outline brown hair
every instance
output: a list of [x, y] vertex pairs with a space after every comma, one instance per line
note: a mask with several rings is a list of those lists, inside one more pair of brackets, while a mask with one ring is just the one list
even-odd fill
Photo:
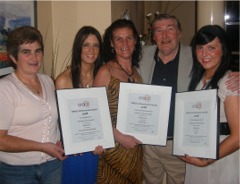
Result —
[[40, 31], [35, 28], [31, 26], [21, 26], [23, 27], [19, 27], [10, 32], [10, 33], [8, 37], [6, 46], [9, 60], [13, 67], [16, 68], [16, 66], [13, 62], [9, 56], [11, 55], [12, 56], [17, 60], [19, 50], [19, 46], [25, 43], [32, 43], [36, 41], [39, 43], [42, 49], [43, 52], [44, 50], [43, 39], [41, 34]]

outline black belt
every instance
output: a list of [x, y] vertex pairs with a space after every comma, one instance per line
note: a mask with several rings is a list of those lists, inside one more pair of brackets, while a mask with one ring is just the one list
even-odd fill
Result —
[[220, 123], [219, 130], [220, 128], [220, 135], [229, 135], [230, 134], [230, 130], [228, 124], [229, 123]]
[[[228, 124], [229, 123], [220, 123], [219, 130], [220, 128], [220, 135], [230, 135], [230, 130]], [[168, 135], [167, 140], [173, 140], [173, 137], [169, 136]]]

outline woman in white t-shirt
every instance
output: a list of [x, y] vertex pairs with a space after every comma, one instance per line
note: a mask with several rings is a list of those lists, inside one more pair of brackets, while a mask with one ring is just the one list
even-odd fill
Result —
[[61, 181], [62, 163], [64, 151], [60, 143], [60, 135], [58, 125], [58, 117], [56, 105], [54, 84], [51, 78], [46, 75], [38, 73], [40, 69], [43, 57], [43, 41], [41, 33], [35, 28], [30, 26], [23, 26], [12, 31], [9, 35], [7, 42], [7, 50], [10, 61], [13, 65], [15, 71], [0, 80], [0, 169], [0, 184], [49, 183], [59, 184]]
[[192, 157], [187, 155], [184, 157], [179, 157], [183, 160], [187, 162], [185, 181], [186, 184], [239, 184], [239, 96], [238, 91], [233, 92], [227, 89], [226, 82], [229, 71], [228, 70], [228, 66], [230, 58], [230, 52], [226, 32], [220, 26], [214, 25], [208, 25], [201, 28], [194, 37], [192, 44], [194, 64], [193, 62], [192, 79], [189, 88], [190, 91], [197, 90], [218, 89], [218, 96], [220, 99], [220, 135], [219, 156], [219, 160]]

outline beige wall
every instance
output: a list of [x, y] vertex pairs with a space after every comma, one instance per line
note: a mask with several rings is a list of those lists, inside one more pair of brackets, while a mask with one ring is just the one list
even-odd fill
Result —
[[143, 22], [144, 18], [143, 11], [143, 2], [135, 1], [112, 1], [111, 5], [112, 15], [112, 21], [113, 21], [120, 18], [124, 10], [127, 9], [129, 13], [130, 17], [130, 18], [134, 23], [136, 27], [137, 31], [138, 29], [139, 34], [142, 32], [143, 28]]
[[225, 20], [224, 21], [225, 11], [225, 2], [223, 1], [198, 1], [197, 4], [197, 29], [199, 29], [203, 26], [210, 24], [212, 25], [216, 24], [224, 28]]
[[160, 13], [164, 13], [164, 12], [173, 14], [177, 16], [182, 24], [183, 32], [182, 42], [188, 45], [195, 31], [195, 1], [114, 1], [107, 0], [101, 1], [84, 1], [80, 0], [76, 1], [45, 1], [39, 0], [37, 3], [37, 18], [38, 28], [42, 33], [44, 37], [45, 49], [43, 72], [55, 78], [58, 74], [64, 70], [66, 66], [70, 61], [70, 57], [73, 40], [79, 28], [85, 25], [91, 25], [98, 29], [102, 35], [106, 27], [110, 25], [112, 21], [119, 18], [124, 9], [128, 9], [130, 13], [130, 17], [136, 25], [139, 33], [143, 33], [146, 29], [145, 20], [145, 15], [150, 12], [160, 11]]
[[179, 20], [181, 24], [182, 28], [182, 39], [181, 39], [184, 44], [189, 45], [193, 36], [194, 36], [195, 32], [195, 21], [196, 17], [195, 12], [195, 1], [172, 1], [166, 2], [168, 1], [163, 1], [162, 4], [162, 11], [168, 13], [175, 15]]
[[[183, 43], [188, 45], [190, 42], [195, 32], [195, 21], [196, 17], [195, 12], [195, 1], [113, 1], [112, 4], [112, 19], [114, 20], [118, 18], [120, 18], [120, 16], [124, 9], [128, 9], [129, 11], [130, 16], [131, 20], [135, 23], [136, 27], [138, 30], [139, 34], [142, 34], [146, 33], [147, 29], [147, 22], [145, 16], [149, 13], [153, 13], [157, 11], [161, 13], [169, 13], [174, 15], [178, 18], [182, 25], [183, 31], [182, 41]], [[154, 14], [152, 17], [153, 18]]]
[[[45, 46], [44, 65], [43, 72], [55, 78], [58, 74], [64, 70], [68, 62], [70, 62], [70, 54], [74, 38], [79, 28], [85, 25], [89, 25], [93, 26], [99, 30], [102, 35], [105, 29], [111, 22], [111, 2], [109, 1], [47, 1], [37, 1], [37, 15], [38, 29], [42, 32], [45, 42]], [[51, 72], [51, 68], [53, 69]]]

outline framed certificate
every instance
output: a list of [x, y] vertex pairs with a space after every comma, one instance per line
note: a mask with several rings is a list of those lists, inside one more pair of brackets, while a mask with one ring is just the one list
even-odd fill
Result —
[[172, 88], [168, 87], [149, 85], [144, 84], [124, 83], [120, 82], [120, 86], [119, 101], [118, 105], [117, 124], [117, 129], [121, 131], [122, 133], [134, 136], [136, 138], [142, 142], [142, 144], [161, 145], [166, 145], [167, 132], [168, 124], [171, 95]]
[[103, 146], [103, 148], [107, 148], [114, 147], [114, 142], [112, 126], [107, 98], [106, 91], [105, 87], [97, 87], [93, 88], [88, 88], [66, 89], [56, 90], [57, 101], [58, 105], [59, 118], [60, 118], [61, 131], [65, 153], [67, 155], [86, 152], [95, 150], [95, 147], [99, 145]]
[[173, 155], [184, 155], [186, 154], [190, 156], [197, 157], [216, 159], [218, 158], [218, 146], [219, 142], [218, 121], [218, 104], [217, 89], [213, 89], [209, 90], [205, 90], [189, 92], [177, 93], [176, 95], [175, 112], [174, 135], [174, 140]]

